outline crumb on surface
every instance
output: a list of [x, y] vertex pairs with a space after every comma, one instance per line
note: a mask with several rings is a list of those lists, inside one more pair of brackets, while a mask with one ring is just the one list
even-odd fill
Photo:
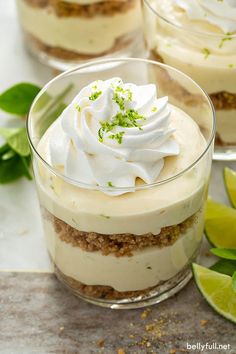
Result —
[[103, 348], [105, 344], [105, 340], [103, 339], [99, 339], [101, 340], [98, 340], [96, 344], [97, 344], [98, 347]]
[[208, 320], [202, 319], [201, 321], [200, 319], [200, 324], [201, 326], [205, 326], [207, 324]]
[[145, 319], [150, 315], [151, 311], [151, 310], [152, 309], [148, 308], [144, 310], [141, 315], [140, 314], [141, 319]]
[[117, 351], [117, 354], [126, 354], [123, 348], [119, 348]]

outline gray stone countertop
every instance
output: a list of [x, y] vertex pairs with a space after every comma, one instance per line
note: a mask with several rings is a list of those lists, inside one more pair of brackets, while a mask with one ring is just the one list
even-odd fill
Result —
[[194, 351], [187, 349], [187, 345], [208, 344], [230, 344], [231, 351], [204, 350], [203, 353], [236, 353], [236, 346], [235, 325], [225, 320], [212, 311], [200, 294], [192, 281], [180, 293], [158, 305], [146, 309], [118, 311], [100, 308], [86, 303], [68, 292], [55, 278], [53, 274], [15, 273], [1, 273], [0, 306], [1, 317], [0, 324], [0, 354], [79, 354], [102, 353], [106, 354], [153, 353], [159, 354], [200, 353], [200, 349]]

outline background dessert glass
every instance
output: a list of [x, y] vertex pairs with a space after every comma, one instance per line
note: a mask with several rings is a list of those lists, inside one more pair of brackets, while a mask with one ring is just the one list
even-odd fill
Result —
[[[190, 264], [198, 256], [203, 233], [204, 209], [210, 174], [215, 129], [214, 112], [210, 100], [197, 84], [181, 72], [162, 64], [142, 59], [113, 59], [86, 64], [60, 75], [45, 86], [34, 101], [27, 122], [28, 134], [33, 154], [33, 164], [37, 188], [41, 207], [47, 245], [50, 256], [54, 264], [57, 277], [76, 295], [88, 301], [101, 306], [113, 308], [136, 308], [160, 302], [180, 290], [191, 278]], [[167, 171], [168, 179], [162, 173], [155, 184], [140, 184], [133, 188], [100, 187], [83, 183], [66, 177], [45, 161], [39, 148], [39, 143], [44, 133], [63, 109], [82, 88], [96, 79], [104, 80], [118, 76], [125, 82], [131, 82], [138, 85], [152, 83], [157, 85], [159, 96], [168, 95], [169, 101], [188, 113], [197, 110], [198, 114], [192, 117], [198, 125], [206, 143], [202, 153], [195, 152], [195, 157], [188, 162], [180, 160], [184, 167], [176, 174], [174, 170], [173, 156], [166, 158], [164, 169], [173, 169], [172, 173]], [[172, 86], [176, 81], [185, 88], [180, 91], [177, 99], [172, 94]], [[116, 197], [103, 194], [107, 190], [128, 192]], [[94, 78], [93, 65], [99, 69]], [[194, 92], [195, 101], [188, 92]], [[186, 94], [189, 99], [186, 105]]]
[[[196, 81], [209, 95], [216, 109], [217, 131], [215, 145], [214, 158], [220, 160], [232, 160], [236, 159], [236, 33], [227, 35], [222, 33], [213, 26], [203, 21], [193, 21], [185, 19], [185, 23], [181, 23], [184, 12], [179, 9], [175, 18], [175, 12], [169, 10], [173, 1], [149, 0], [145, 0], [143, 4], [144, 26], [146, 44], [150, 53], [150, 58], [172, 66], [184, 72]], [[177, 92], [182, 88], [177, 86], [172, 88]]]
[[116, 57], [120, 57], [139, 56], [143, 55], [143, 41], [141, 31], [141, 13], [140, 0], [17, 0], [19, 16], [25, 39], [25, 43], [30, 52], [42, 62], [60, 70], [65, 70], [71, 68], [79, 63], [103, 56]]

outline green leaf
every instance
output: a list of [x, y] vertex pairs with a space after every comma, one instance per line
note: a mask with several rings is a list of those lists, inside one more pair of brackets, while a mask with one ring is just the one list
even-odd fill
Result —
[[36, 103], [34, 107], [34, 112], [39, 112], [43, 109], [48, 105], [52, 98], [47, 92], [44, 92], [39, 98]]
[[[38, 126], [39, 134], [42, 136], [47, 129], [59, 116], [62, 112], [67, 106], [63, 101], [68, 94], [70, 93], [73, 88], [73, 84], [69, 84], [60, 94], [55, 97], [52, 97], [45, 111], [38, 122]], [[34, 106], [34, 111], [38, 112], [38, 108], [37, 104], [35, 108]], [[39, 100], [40, 102], [40, 97]]]
[[210, 251], [215, 255], [221, 258], [233, 260], [236, 260], [236, 249], [219, 248], [212, 248]]
[[14, 150], [10, 149], [9, 148], [7, 152], [6, 152], [1, 156], [2, 160], [7, 160], [11, 158], [15, 155], [16, 155], [16, 152]]
[[4, 161], [0, 161], [0, 182], [1, 184], [5, 184], [13, 181], [24, 175], [24, 171], [22, 167], [22, 163], [21, 158], [19, 155], [16, 155], [10, 159]]
[[233, 274], [236, 270], [236, 261], [232, 260], [224, 259], [220, 259], [220, 260], [215, 263], [215, 264], [210, 267], [210, 269], [219, 273], [225, 274], [230, 276], [234, 275]]
[[0, 149], [0, 158], [1, 160], [1, 156], [5, 154], [9, 149], [9, 145], [7, 144], [5, 144], [1, 146]]
[[25, 157], [21, 156], [22, 165], [23, 173], [29, 180], [32, 180], [32, 176], [30, 170], [31, 156]]
[[38, 86], [28, 83], [20, 83], [10, 88], [4, 92], [0, 95], [0, 109], [1, 109], [6, 112], [13, 114], [22, 116], [27, 114], [34, 99], [38, 93], [39, 93], [40, 89]]
[[30, 153], [30, 149], [26, 132], [26, 130], [25, 128], [21, 128], [14, 134], [10, 136], [7, 140], [7, 142], [12, 149], [17, 153], [22, 156], [28, 156]]
[[25, 128], [20, 128], [16, 129], [12, 128], [1, 128], [0, 126], [0, 136], [4, 137], [6, 141], [10, 148], [11, 148], [17, 153], [22, 156], [28, 156], [30, 153], [30, 149]]
[[4, 138], [6, 140], [19, 131], [19, 128], [8, 128], [0, 127], [0, 136]]
[[40, 135], [42, 136], [51, 124], [57, 119], [67, 106], [67, 105], [63, 103], [59, 103], [55, 110], [51, 111], [47, 114], [44, 117], [42, 123], [41, 121], [40, 131]]
[[232, 277], [232, 287], [234, 292], [236, 293], [236, 271], [235, 271]]

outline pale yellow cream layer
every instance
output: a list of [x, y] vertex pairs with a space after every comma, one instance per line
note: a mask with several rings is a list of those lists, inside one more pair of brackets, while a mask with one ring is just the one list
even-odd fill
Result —
[[107, 51], [112, 48], [119, 37], [130, 34], [139, 28], [141, 24], [141, 14], [139, 0], [135, 6], [126, 12], [109, 16], [95, 16], [91, 18], [77, 17], [58, 17], [47, 9], [33, 8], [24, 1], [18, 0], [19, 13], [23, 29], [34, 36], [47, 45], [54, 47], [58, 47], [79, 53], [95, 55]]
[[[58, 218], [81, 231], [92, 231], [104, 234], [130, 233], [138, 235], [149, 233], [158, 234], [162, 227], [179, 224], [199, 210], [204, 202], [209, 177], [207, 173], [209, 161], [203, 159], [199, 164], [183, 175], [170, 182], [151, 188], [128, 193], [115, 197], [109, 196], [99, 191], [94, 191], [74, 186], [51, 174], [44, 166], [39, 163], [39, 174], [36, 166], [36, 180], [42, 205]], [[166, 158], [164, 167], [158, 179], [163, 180], [175, 175], [189, 166], [199, 157], [206, 147], [206, 143], [196, 123], [180, 109], [172, 106], [171, 125], [175, 129], [174, 136], [180, 146], [180, 154], [176, 157]], [[41, 140], [38, 146], [39, 153], [47, 160], [47, 146], [53, 126], [50, 127]]]

